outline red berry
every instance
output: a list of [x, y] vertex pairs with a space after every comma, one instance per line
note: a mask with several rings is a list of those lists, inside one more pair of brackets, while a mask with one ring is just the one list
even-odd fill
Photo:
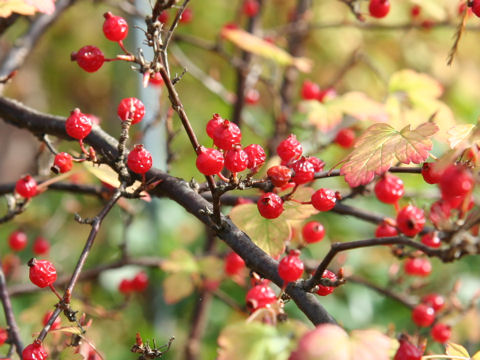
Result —
[[141, 271], [142, 272], [137, 273], [135, 277], [131, 280], [131, 285], [133, 290], [137, 292], [141, 292], [145, 291], [148, 286], [149, 282], [149, 280], [148, 276], [145, 272]]
[[8, 331], [6, 329], [2, 328], [0, 328], [0, 346], [4, 344], [8, 339]]
[[279, 187], [281, 187], [285, 185], [290, 181], [292, 174], [292, 170], [285, 166], [280, 165], [276, 166], [273, 166], [268, 169], [267, 174], [274, 186]]
[[278, 268], [278, 273], [279, 275], [285, 283], [292, 282], [298, 280], [301, 276], [304, 269], [304, 265], [302, 261], [299, 257], [300, 253], [298, 250], [291, 250], [288, 255], [280, 260]]
[[152, 157], [149, 151], [144, 148], [142, 144], [138, 144], [140, 145], [135, 145], [133, 150], [129, 154], [127, 160], [127, 165], [130, 170], [137, 174], [143, 174], [147, 172], [152, 167], [153, 161]]
[[145, 114], [145, 107], [143, 103], [137, 98], [132, 97], [130, 98], [125, 98], [121, 100], [119, 104], [117, 109], [117, 113], [121, 120], [124, 121], [131, 119], [133, 124], [140, 122], [143, 118]]
[[248, 16], [248, 17], [252, 17], [258, 14], [259, 10], [260, 10], [260, 6], [257, 0], [245, 0], [243, 4], [243, 10], [244, 14]]
[[414, 345], [407, 340], [402, 338], [400, 340], [399, 339], [400, 345], [395, 355], [394, 360], [421, 360], [423, 353], [423, 351], [419, 348]]
[[47, 255], [50, 249], [50, 243], [44, 238], [40, 236], [35, 239], [32, 249], [35, 255]]
[[168, 12], [164, 10], [165, 11], [162, 11], [158, 17], [158, 22], [159, 20], [162, 24], [166, 24], [168, 22], [169, 16]]
[[245, 266], [245, 262], [244, 261], [238, 254], [233, 251], [231, 251], [225, 258], [225, 262], [224, 269], [227, 274], [231, 276], [237, 275], [238, 274], [242, 271]]
[[15, 188], [16, 193], [22, 197], [27, 198], [27, 199], [33, 197], [37, 194], [37, 184], [34, 178], [29, 175], [26, 175], [18, 180], [16, 183]]
[[302, 154], [303, 150], [301, 143], [297, 140], [295, 135], [291, 134], [289, 137], [281, 142], [276, 149], [277, 153], [283, 161], [287, 163], [293, 160], [299, 159]]
[[431, 294], [426, 295], [422, 298], [421, 302], [430, 306], [434, 308], [435, 312], [437, 312], [441, 310], [445, 305], [445, 300], [442, 295], [437, 294], [433, 293]]
[[315, 83], [308, 80], [304, 80], [301, 91], [302, 98], [305, 100], [313, 100], [317, 99], [320, 93], [320, 89], [319, 85]]
[[55, 281], [57, 277], [56, 270], [54, 266], [50, 261], [46, 260], [37, 260], [33, 257], [28, 263], [29, 268], [30, 266], [29, 275], [31, 282], [41, 288], [43, 288], [52, 285]]
[[321, 188], [314, 193], [311, 198], [312, 205], [318, 210], [321, 211], [328, 211], [332, 209], [335, 205], [337, 199], [334, 191], [329, 189]]
[[450, 339], [451, 335], [451, 327], [445, 324], [441, 323], [437, 323], [432, 327], [431, 331], [431, 335], [434, 341], [441, 343], [445, 343]]
[[337, 93], [335, 89], [333, 88], [326, 88], [328, 89], [320, 90], [320, 91], [317, 97], [317, 99], [318, 101], [323, 103], [324, 101], [332, 99], [336, 97], [337, 95]]
[[35, 342], [25, 347], [25, 348], [22, 353], [22, 356], [23, 360], [44, 360], [48, 358], [48, 354], [38, 340], [35, 341]]
[[423, 228], [425, 223], [424, 211], [412, 205], [408, 205], [400, 210], [397, 216], [396, 222], [398, 227], [401, 232], [408, 236], [414, 236], [420, 232]]
[[294, 175], [291, 180], [293, 182], [297, 185], [301, 185], [310, 182], [314, 179], [315, 170], [313, 165], [304, 157], [294, 162], [290, 167], [294, 171]]
[[213, 136], [214, 144], [219, 148], [226, 151], [231, 149], [235, 144], [240, 144], [242, 136], [240, 128], [235, 124], [225, 119], [220, 126], [216, 127]]
[[480, 1], [478, 0], [474, 0], [472, 5], [471, 10], [477, 17], [480, 17]]
[[263, 165], [266, 159], [266, 155], [264, 150], [261, 145], [255, 144], [251, 144], [244, 148], [244, 151], [247, 153], [248, 157], [248, 161], [247, 168], [249, 169], [253, 169], [258, 168]]
[[[321, 296], [326, 296], [330, 294], [335, 290], [335, 286], [330, 286], [318, 285], [318, 287], [317, 294]], [[321, 277], [332, 281], [336, 281], [338, 279], [337, 278], [336, 274], [326, 269]]]
[[405, 273], [410, 275], [413, 276], [419, 276], [423, 277], [427, 276], [431, 273], [432, 269], [432, 266], [429, 260], [425, 258], [410, 258], [405, 261], [404, 265], [404, 269]]
[[247, 168], [249, 158], [247, 153], [241, 148], [241, 145], [235, 145], [231, 150], [226, 151], [224, 158], [224, 165], [230, 172], [235, 173], [243, 171]]
[[321, 241], [324, 238], [325, 232], [324, 226], [319, 222], [315, 221], [311, 221], [304, 225], [302, 229], [302, 235], [305, 242], [309, 243], [313, 243]]
[[249, 105], [255, 105], [259, 102], [260, 98], [260, 94], [258, 90], [253, 88], [250, 89], [245, 92], [245, 102]]
[[100, 360], [102, 359], [94, 350], [90, 350], [88, 354], [88, 358], [87, 356], [86, 360]]
[[393, 175], [387, 174], [376, 183], [374, 190], [377, 198], [382, 202], [389, 204], [393, 204], [397, 202], [404, 194], [404, 188], [403, 181], [399, 178]]
[[376, 18], [382, 18], [386, 16], [389, 13], [390, 9], [390, 4], [389, 0], [370, 0], [369, 7], [369, 11], [370, 15]]
[[207, 175], [214, 175], [218, 173], [223, 169], [224, 163], [224, 158], [222, 153], [216, 149], [208, 148], [201, 147], [200, 152], [197, 157], [196, 164], [197, 168], [202, 174]]
[[73, 166], [73, 160], [71, 155], [65, 152], [62, 152], [55, 155], [54, 164], [52, 167], [53, 172], [58, 173], [65, 173], [71, 170]]
[[17, 230], [10, 234], [8, 241], [10, 248], [15, 251], [20, 251], [24, 249], [27, 245], [28, 241], [27, 236], [23, 231]]
[[119, 16], [115, 16], [110, 12], [106, 12], [104, 15], [105, 20], [103, 26], [103, 30], [105, 37], [109, 40], [117, 42], [125, 39], [128, 33], [128, 24], [124, 18]]
[[190, 23], [193, 19], [193, 12], [191, 8], [186, 8], [183, 12], [181, 16], [179, 22], [185, 24]]
[[396, 228], [385, 221], [384, 221], [378, 225], [375, 231], [375, 237], [379, 238], [386, 237], [390, 237], [397, 236], [398, 232]]
[[246, 300], [247, 308], [252, 312], [256, 310], [261, 308], [265, 308], [272, 304], [276, 302], [276, 295], [274, 291], [268, 285], [264, 284], [260, 284], [253, 287], [247, 292], [246, 296]]
[[278, 217], [282, 214], [283, 210], [283, 200], [279, 196], [275, 194], [270, 192], [271, 193], [266, 193], [261, 196], [258, 201], [257, 204], [258, 209], [261, 215], [262, 216], [268, 219], [273, 219]]
[[219, 114], [213, 114], [212, 119], [209, 120], [206, 126], [206, 131], [208, 136], [213, 139], [216, 129], [220, 127], [223, 124], [224, 120]]
[[417, 4], [416, 4], [412, 6], [410, 12], [411, 12], [411, 16], [414, 18], [418, 17], [419, 16], [421, 11], [421, 7]]
[[127, 279], [123, 279], [119, 284], [118, 288], [119, 292], [120, 292], [125, 295], [130, 293], [134, 291], [133, 284], [131, 280]]
[[334, 140], [335, 143], [344, 148], [350, 148], [354, 145], [355, 141], [355, 131], [350, 128], [342, 128], [337, 134]]
[[452, 209], [448, 202], [446, 202], [442, 200], [438, 200], [431, 205], [429, 215], [429, 220], [437, 227], [438, 227], [445, 223], [449, 221], [451, 214]]
[[84, 70], [88, 72], [95, 72], [102, 67], [105, 60], [103, 52], [95, 46], [87, 45], [78, 50], [78, 52], [73, 52], [71, 55], [71, 60], [76, 61], [79, 66]]
[[307, 157], [308, 162], [309, 162], [313, 165], [314, 169], [314, 172], [317, 173], [323, 170], [324, 166], [325, 166], [325, 162], [318, 158], [313, 156], [308, 156], [310, 157]]
[[66, 119], [65, 126], [66, 131], [69, 136], [78, 140], [81, 140], [88, 136], [91, 131], [93, 125], [92, 122], [91, 117], [81, 112], [80, 109], [76, 108], [71, 112], [70, 116]]
[[150, 75], [149, 84], [157, 86], [162, 86], [164, 83], [164, 81], [160, 73], [158, 72]]
[[421, 241], [424, 245], [434, 248], [437, 248], [441, 246], [441, 241], [437, 233], [438, 232], [431, 232], [422, 236]]
[[425, 162], [427, 163], [423, 163], [421, 171], [422, 176], [425, 182], [429, 184], [435, 184], [439, 182], [440, 182], [442, 175], [443, 172], [434, 171], [435, 167], [435, 163], [431, 163]]
[[[58, 316], [57, 316], [50, 328], [50, 330], [54, 330], [60, 328], [61, 324], [61, 318]], [[50, 319], [54, 311], [49, 311], [44, 315], [43, 319], [42, 324], [43, 322], [43, 326], [46, 326]]]
[[442, 175], [440, 180], [439, 185], [442, 195], [442, 199], [447, 201], [454, 198], [459, 197], [463, 197], [470, 193], [473, 190], [475, 182], [472, 175], [470, 171], [463, 166], [459, 165], [451, 165], [444, 171]]
[[423, 327], [427, 327], [431, 325], [435, 319], [435, 312], [433, 308], [427, 305], [423, 304], [419, 304], [413, 309], [412, 314], [412, 319], [414, 323], [418, 326]]

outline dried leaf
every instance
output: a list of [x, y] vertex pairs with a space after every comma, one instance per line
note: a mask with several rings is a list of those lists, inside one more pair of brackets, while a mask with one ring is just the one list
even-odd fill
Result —
[[368, 184], [377, 175], [383, 174], [392, 166], [399, 162], [405, 164], [414, 163], [418, 164], [426, 160], [432, 147], [432, 143], [429, 138], [439, 130], [434, 122], [426, 122], [412, 131], [408, 125], [400, 131], [396, 130], [388, 124], [382, 123], [375, 124], [369, 127], [366, 131], [357, 141], [354, 150], [342, 161], [341, 174], [345, 175], [345, 179], [351, 187]]
[[167, 276], [164, 281], [162, 285], [164, 293], [163, 292], [165, 302], [168, 304], [172, 304], [177, 302], [188, 296], [193, 293], [194, 289], [193, 279], [190, 274], [182, 272], [178, 272]]
[[0, 0], [0, 17], [9, 17], [13, 13], [17, 13], [23, 15], [33, 15], [36, 11], [35, 7], [27, 3], [23, 0]]

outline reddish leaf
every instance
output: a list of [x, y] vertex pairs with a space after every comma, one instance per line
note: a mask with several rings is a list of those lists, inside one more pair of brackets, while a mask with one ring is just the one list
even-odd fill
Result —
[[55, 5], [54, 0], [25, 0], [25, 4], [26, 3], [32, 6], [39, 12], [47, 14], [52, 14], [55, 10]]

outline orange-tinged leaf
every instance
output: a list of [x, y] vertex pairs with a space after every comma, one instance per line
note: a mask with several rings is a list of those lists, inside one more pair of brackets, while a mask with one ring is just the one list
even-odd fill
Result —
[[172, 304], [177, 302], [193, 293], [194, 289], [193, 279], [190, 274], [182, 272], [178, 272], [170, 275], [166, 277], [162, 285], [164, 292], [164, 299], [167, 304]]
[[446, 354], [452, 356], [458, 356], [465, 357], [469, 360], [470, 356], [467, 350], [461, 345], [454, 343], [450, 343], [452, 342], [446, 344]]
[[23, 0], [0, 0], [0, 17], [9, 17], [13, 13], [17, 13], [23, 15], [33, 15], [36, 11], [35, 7], [27, 3]]
[[381, 175], [398, 162], [406, 164], [413, 163], [418, 164], [426, 160], [432, 147], [432, 143], [429, 138], [439, 130], [434, 122], [425, 122], [414, 130], [407, 126], [400, 131], [396, 130], [388, 124], [382, 123], [375, 124], [369, 127], [361, 137], [356, 141], [355, 148], [342, 162], [341, 174], [345, 175], [345, 179], [350, 186], [354, 187], [367, 184], [372, 181], [375, 175]]
[[25, 0], [25, 4], [26, 3], [32, 6], [39, 12], [47, 14], [52, 14], [55, 10], [55, 5], [54, 0]]

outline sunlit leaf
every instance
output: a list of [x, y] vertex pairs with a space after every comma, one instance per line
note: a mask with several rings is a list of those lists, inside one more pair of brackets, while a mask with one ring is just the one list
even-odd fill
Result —
[[190, 274], [183, 272], [179, 272], [167, 276], [163, 282], [163, 291], [164, 299], [167, 304], [171, 304], [175, 303], [192, 294], [194, 290], [194, 286], [192, 278]]
[[175, 250], [170, 254], [169, 258], [162, 263], [161, 267], [164, 271], [176, 273], [177, 272], [190, 273], [188, 274], [194, 273], [199, 271], [198, 267], [197, 262], [193, 255], [187, 250], [182, 248], [180, 248]]
[[476, 139], [471, 137], [476, 131], [473, 130], [478, 130], [477, 126], [473, 124], [461, 124], [451, 128], [448, 132], [449, 136], [448, 140], [449, 144], [452, 149], [456, 148], [460, 144], [462, 144], [462, 147], [465, 148], [472, 146], [476, 142], [480, 141], [480, 137]]
[[297, 201], [303, 202], [311, 201], [311, 197], [315, 191], [313, 188], [307, 187], [301, 187], [294, 193], [293, 197], [296, 201], [291, 201], [287, 201], [284, 205], [284, 211], [281, 216], [281, 218], [285, 218], [287, 221], [292, 220], [302, 220], [307, 218], [319, 212], [312, 205], [308, 205], [302, 204]]
[[70, 327], [61, 327], [57, 329], [53, 330], [50, 330], [50, 332], [60, 332], [72, 334], [78, 335], [82, 335], [82, 331], [80, 328], [72, 326], [68, 326]]
[[234, 207], [229, 215], [233, 222], [252, 239], [254, 243], [271, 256], [275, 257], [283, 253], [285, 245], [285, 241], [289, 239], [291, 230], [285, 218], [282, 216], [276, 219], [264, 219], [259, 213], [256, 204], [242, 204]]
[[419, 73], [410, 69], [405, 69], [395, 73], [390, 77], [389, 84], [389, 91], [393, 93], [397, 92], [406, 93], [410, 99], [414, 100], [420, 97], [433, 98], [437, 98], [441, 96], [443, 92], [443, 87], [439, 82], [427, 74]]
[[0, 0], [0, 18], [5, 17], [9, 17], [13, 13], [17, 13], [23, 15], [33, 15], [36, 11], [35, 7], [27, 3], [23, 0]]
[[341, 168], [341, 174], [345, 175], [345, 179], [350, 186], [353, 187], [366, 184], [373, 180], [374, 176], [382, 174], [398, 162], [406, 164], [413, 163], [418, 164], [426, 160], [432, 147], [432, 141], [429, 139], [438, 129], [434, 122], [427, 122], [412, 131], [408, 125], [400, 131], [396, 130], [388, 124], [382, 123], [375, 124], [368, 128], [362, 136], [357, 141], [355, 145], [355, 149], [343, 160], [344, 164]]
[[26, 3], [32, 6], [39, 12], [47, 14], [52, 14], [55, 10], [55, 4], [54, 0], [25, 0]]
[[[112, 168], [105, 164], [96, 165], [89, 162], [83, 162], [83, 164], [88, 171], [97, 178], [101, 181], [113, 187], [118, 188], [121, 184], [118, 179], [118, 175]], [[135, 181], [133, 185], [132, 185], [126, 189], [127, 192], [132, 193], [141, 185], [141, 182]]]
[[467, 358], [468, 360], [470, 357], [470, 356], [467, 350], [461, 345], [454, 343], [447, 343], [446, 348], [446, 354], [452, 356], [462, 356]]
[[480, 351], [479, 351], [472, 356], [472, 360], [480, 360]]

